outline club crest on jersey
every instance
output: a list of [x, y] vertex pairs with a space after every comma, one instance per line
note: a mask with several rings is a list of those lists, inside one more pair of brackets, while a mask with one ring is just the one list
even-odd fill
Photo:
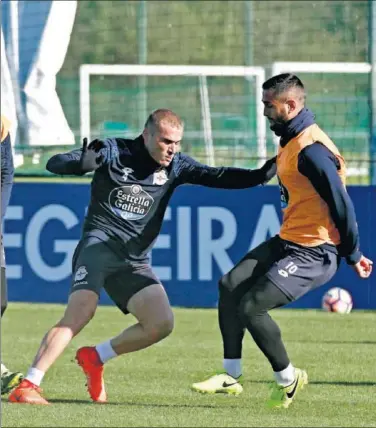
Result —
[[284, 209], [287, 207], [289, 200], [289, 194], [286, 187], [284, 186], [279, 178], [278, 176], [278, 178], [280, 193], [281, 208]]
[[123, 182], [127, 181], [128, 177], [128, 175], [132, 173], [134, 170], [130, 168], [127, 167], [122, 169], [123, 175], [121, 178]]
[[75, 274], [74, 281], [81, 281], [87, 276], [88, 272], [86, 268], [86, 266], [80, 266], [77, 270]]
[[167, 173], [165, 169], [163, 169], [156, 171], [153, 175], [153, 184], [161, 185], [165, 184], [168, 180], [168, 178]]

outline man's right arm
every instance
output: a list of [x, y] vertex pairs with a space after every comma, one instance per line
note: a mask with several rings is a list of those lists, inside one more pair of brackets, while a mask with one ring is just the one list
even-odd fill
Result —
[[50, 172], [59, 175], [76, 175], [81, 176], [85, 174], [82, 170], [80, 165], [80, 161], [82, 153], [82, 149], [78, 149], [62, 154], [58, 154], [51, 157], [48, 161], [46, 165], [46, 169]]
[[46, 165], [46, 169], [51, 172], [58, 175], [74, 175], [81, 176], [89, 172], [95, 171], [97, 169], [101, 166], [109, 162], [112, 158], [117, 156], [118, 152], [117, 143], [116, 139], [94, 140], [87, 146], [87, 139], [84, 138], [83, 147], [63, 154], [58, 154], [50, 158]]

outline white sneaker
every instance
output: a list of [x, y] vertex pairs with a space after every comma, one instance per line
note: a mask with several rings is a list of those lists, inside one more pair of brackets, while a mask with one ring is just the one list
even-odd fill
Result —
[[220, 373], [222, 374], [217, 374], [202, 382], [192, 384], [192, 389], [197, 392], [209, 394], [222, 393], [235, 395], [239, 395], [244, 390], [240, 382], [242, 378], [242, 376], [236, 379], [226, 373]]

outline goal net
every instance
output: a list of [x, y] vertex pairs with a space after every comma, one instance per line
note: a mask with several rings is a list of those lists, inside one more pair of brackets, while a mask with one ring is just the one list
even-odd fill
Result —
[[307, 106], [315, 112], [317, 121], [335, 142], [348, 161], [348, 175], [357, 177], [356, 182], [367, 182], [370, 164], [369, 145], [369, 74], [372, 66], [367, 63], [335, 62], [275, 62], [266, 67], [177, 65], [119, 65], [85, 64], [80, 67], [80, 127], [81, 137], [117, 135], [133, 137], [142, 131], [147, 115], [153, 110], [159, 108], [171, 108], [182, 116], [186, 124], [183, 146], [185, 152], [210, 165], [231, 165], [254, 168], [276, 152], [276, 141], [263, 115], [262, 94], [262, 84], [268, 77], [284, 72], [294, 72], [302, 78], [308, 93]]
[[81, 138], [106, 135], [125, 135], [134, 136], [141, 133], [148, 114], [156, 108], [169, 108], [181, 115], [185, 122], [183, 148], [185, 152], [210, 165], [228, 164], [251, 167], [264, 162], [267, 157], [266, 124], [263, 114], [262, 95], [262, 84], [265, 79], [265, 70], [261, 67], [229, 66], [201, 66], [183, 65], [177, 66], [155, 65], [115, 65], [85, 64], [80, 67], [80, 128]]

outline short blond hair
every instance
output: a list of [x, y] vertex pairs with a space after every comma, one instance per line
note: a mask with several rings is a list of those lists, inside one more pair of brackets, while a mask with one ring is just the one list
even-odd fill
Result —
[[182, 119], [178, 115], [172, 111], [168, 109], [157, 109], [150, 114], [145, 124], [145, 128], [160, 129], [161, 123], [167, 124], [175, 128], [179, 128], [184, 129], [184, 123]]

